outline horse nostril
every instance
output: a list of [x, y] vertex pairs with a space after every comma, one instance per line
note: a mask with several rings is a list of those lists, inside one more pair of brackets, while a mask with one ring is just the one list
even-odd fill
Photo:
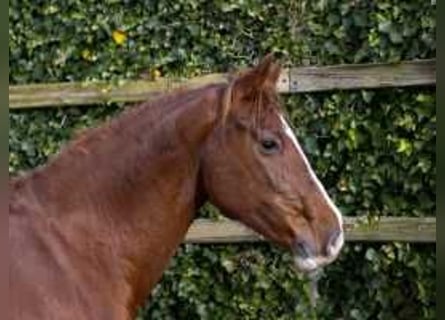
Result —
[[340, 230], [337, 230], [333, 231], [327, 243], [327, 249], [326, 247], [327, 252], [326, 252], [328, 256], [332, 256], [337, 255], [340, 249], [343, 244], [343, 232]]
[[314, 251], [312, 246], [307, 242], [303, 240], [300, 240], [296, 242], [295, 249], [296, 253], [302, 258], [304, 259], [307, 258], [314, 256]]

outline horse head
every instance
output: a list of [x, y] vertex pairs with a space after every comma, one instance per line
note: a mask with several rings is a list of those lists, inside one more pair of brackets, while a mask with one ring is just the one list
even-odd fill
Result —
[[339, 253], [344, 242], [341, 214], [330, 198], [311, 167], [297, 139], [289, 125], [278, 97], [276, 86], [280, 73], [280, 67], [269, 54], [257, 66], [241, 73], [232, 79], [226, 89], [220, 106], [221, 120], [208, 138], [202, 152], [202, 178], [205, 191], [210, 201], [220, 209], [226, 216], [240, 221], [268, 239], [292, 250], [297, 269], [304, 272], [312, 271], [335, 260]]

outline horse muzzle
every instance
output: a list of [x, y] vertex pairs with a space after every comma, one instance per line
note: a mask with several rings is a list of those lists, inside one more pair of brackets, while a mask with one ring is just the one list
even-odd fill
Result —
[[306, 273], [313, 271], [331, 263], [337, 258], [344, 244], [344, 234], [343, 230], [335, 230], [329, 238], [325, 246], [318, 253], [316, 249], [315, 244], [303, 239], [296, 240], [293, 248], [295, 266], [298, 271]]

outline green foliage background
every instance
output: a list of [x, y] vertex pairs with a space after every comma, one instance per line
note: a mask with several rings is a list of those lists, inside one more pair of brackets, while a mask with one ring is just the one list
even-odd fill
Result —
[[[94, 1], [90, 0], [9, 0], [9, 84], [105, 79], [112, 81], [142, 77], [157, 70], [164, 76], [192, 76], [209, 72], [223, 71], [250, 64], [268, 51], [278, 52], [288, 65], [320, 65], [346, 63], [385, 62], [435, 57], [436, 8], [427, 1], [375, 1], [347, 0], [301, 1], [281, 0], [272, 2], [247, 0], [229, 1], [179, 0], [175, 1], [129, 0]], [[310, 307], [307, 280], [291, 271], [290, 255], [268, 244], [216, 245], [183, 245], [147, 305], [140, 312], [141, 319], [436, 319], [436, 262], [435, 245], [389, 244], [347, 244], [338, 262], [325, 269], [319, 283], [321, 297], [316, 310]], [[375, 218], [386, 215], [405, 216], [435, 216], [435, 149], [436, 121], [434, 88], [410, 88], [294, 95], [283, 97], [299, 136], [318, 174], [345, 215]], [[77, 130], [95, 125], [122, 109], [122, 105], [110, 104], [98, 106], [10, 112], [9, 170], [12, 174], [41, 165]], [[120, 29], [127, 37], [121, 45], [113, 41], [112, 32]], [[206, 207], [200, 215], [216, 217], [214, 209]]]

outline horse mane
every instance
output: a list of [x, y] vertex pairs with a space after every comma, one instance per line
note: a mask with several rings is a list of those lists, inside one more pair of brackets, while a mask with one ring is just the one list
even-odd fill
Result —
[[141, 114], [146, 112], [148, 109], [151, 114], [150, 120], [153, 122], [159, 121], [160, 118], [177, 107], [183, 105], [185, 101], [197, 96], [201, 92], [212, 87], [220, 85], [218, 84], [212, 84], [194, 89], [189, 89], [186, 87], [179, 87], [165, 94], [159, 93], [152, 98], [144, 102], [126, 106], [125, 109], [116, 116], [106, 121], [97, 127], [87, 128], [76, 133], [74, 137], [68, 145], [75, 144], [81, 144], [86, 143], [93, 138], [94, 133], [101, 131], [109, 131], [109, 134], [119, 131], [122, 123], [133, 123], [140, 119]]
[[[157, 123], [167, 114], [182, 106], [202, 93], [209, 89], [218, 87], [222, 89], [225, 85], [221, 82], [195, 88], [180, 87], [165, 94], [158, 94], [154, 97], [144, 102], [126, 106], [124, 110], [117, 115], [105, 120], [101, 122], [97, 126], [78, 130], [74, 132], [68, 142], [62, 146], [58, 153], [54, 155], [44, 164], [34, 169], [9, 176], [9, 184], [10, 188], [16, 188], [21, 185], [26, 181], [40, 174], [46, 168], [56, 164], [61, 160], [71, 157], [74, 154], [80, 154], [87, 156], [94, 152], [96, 145], [106, 139], [111, 139], [115, 136], [120, 135], [124, 126], [132, 125], [136, 126], [143, 117], [149, 127]], [[150, 117], [142, 116], [147, 110], [150, 114]], [[128, 139], [142, 139], [132, 135]]]

